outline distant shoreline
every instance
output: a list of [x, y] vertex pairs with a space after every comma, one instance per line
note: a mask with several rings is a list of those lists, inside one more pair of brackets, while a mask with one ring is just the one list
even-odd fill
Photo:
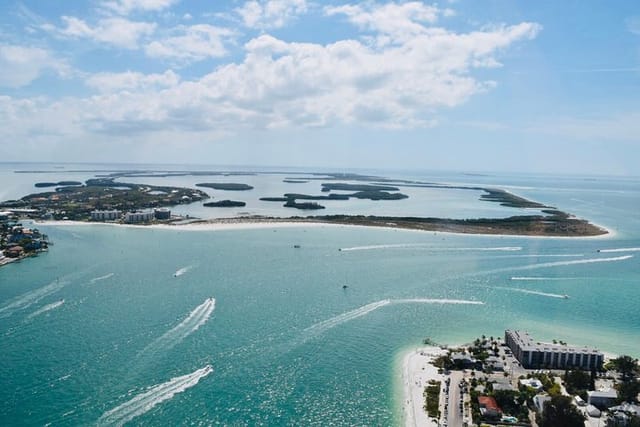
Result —
[[[436, 222], [423, 224], [401, 223], [399, 218], [387, 217], [341, 217], [333, 220], [328, 217], [294, 217], [284, 218], [255, 216], [249, 217], [221, 218], [197, 220], [184, 224], [159, 223], [145, 224], [125, 224], [110, 222], [99, 222], [58, 220], [34, 220], [36, 224], [57, 226], [74, 225], [105, 225], [143, 229], [147, 228], [154, 229], [193, 231], [213, 231], [273, 228], [334, 226], [382, 228], [400, 230], [452, 234], [462, 234], [484, 236], [504, 236], [534, 238], [562, 238], [598, 239], [614, 237], [615, 233], [603, 227], [591, 225], [601, 232], [597, 234], [583, 234], [567, 235], [536, 233], [516, 233], [509, 230], [497, 228], [488, 229], [463, 225], [457, 227], [448, 222], [441, 226]], [[464, 222], [466, 220], [444, 220]]]

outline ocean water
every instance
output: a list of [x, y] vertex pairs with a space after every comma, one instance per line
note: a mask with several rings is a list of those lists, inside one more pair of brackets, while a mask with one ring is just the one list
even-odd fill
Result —
[[[640, 202], [640, 179], [572, 177], [472, 176], [457, 174], [415, 174], [419, 179], [501, 186], [612, 228], [616, 235], [593, 239], [530, 238], [499, 236], [473, 236], [333, 226], [214, 231], [143, 229], [102, 225], [40, 226], [55, 243], [50, 252], [0, 269], [0, 419], [4, 425], [187, 425], [403, 425], [398, 363], [406, 349], [418, 346], [424, 337], [450, 344], [467, 342], [481, 334], [501, 336], [505, 328], [525, 328], [542, 340], [561, 339], [574, 344], [594, 345], [607, 352], [640, 356], [640, 226], [637, 213]], [[482, 202], [470, 201], [466, 211], [483, 210]], [[14, 180], [34, 179], [4, 174]], [[23, 180], [11, 187], [27, 187]]]

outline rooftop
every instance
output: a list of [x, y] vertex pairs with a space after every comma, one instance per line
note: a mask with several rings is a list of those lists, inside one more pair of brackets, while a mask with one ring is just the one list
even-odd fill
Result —
[[516, 330], [508, 330], [504, 332], [513, 338], [513, 339], [523, 351], [555, 352], [594, 354], [602, 354], [599, 350], [591, 347], [585, 346], [582, 347], [559, 344], [547, 343], [535, 341], [528, 332]]

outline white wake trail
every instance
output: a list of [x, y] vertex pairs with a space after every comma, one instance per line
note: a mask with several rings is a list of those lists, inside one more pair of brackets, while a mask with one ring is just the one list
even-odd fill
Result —
[[108, 279], [114, 276], [114, 273], [108, 273], [108, 274], [91, 279], [90, 282], [92, 284], [97, 282], [100, 281]]
[[309, 334], [316, 335], [341, 324], [363, 316], [373, 311], [390, 304], [392, 300], [386, 299], [384, 300], [378, 301], [341, 314], [327, 320], [319, 322], [303, 330]]
[[322, 333], [328, 330], [347, 322], [366, 315], [378, 309], [391, 304], [409, 304], [413, 303], [432, 304], [457, 304], [480, 305], [484, 304], [483, 302], [470, 300], [446, 299], [416, 298], [411, 298], [407, 299], [386, 299], [371, 303], [350, 311], [341, 314], [324, 321], [319, 322], [303, 330], [305, 340]]
[[49, 304], [48, 304], [44, 306], [32, 313], [26, 318], [31, 319], [41, 314], [45, 313], [49, 311], [57, 308], [63, 305], [65, 301], [63, 298], [62, 300]]
[[210, 374], [213, 370], [212, 366], [208, 365], [203, 368], [197, 370], [190, 374], [173, 378], [167, 382], [152, 387], [147, 391], [134, 397], [134, 398], [104, 413], [97, 422], [98, 425], [115, 425], [120, 426], [147, 412], [157, 405], [174, 397], [173, 396], [186, 390], [198, 384], [200, 380]]
[[6, 317], [10, 316], [16, 312], [27, 308], [44, 298], [62, 289], [68, 282], [56, 280], [43, 287], [34, 290], [23, 294], [13, 299], [6, 304], [0, 307], [0, 317]]
[[169, 350], [188, 336], [194, 332], [207, 322], [215, 308], [215, 298], [207, 298], [204, 302], [192, 310], [189, 314], [183, 321], [150, 344], [142, 352], [142, 354], [164, 350]]
[[174, 273], [174, 277], [178, 277], [183, 275], [193, 268], [192, 264], [191, 266], [188, 266], [181, 268]]
[[575, 280], [579, 280], [579, 278], [571, 277], [545, 277], [537, 276], [533, 277], [529, 276], [514, 276], [510, 278], [513, 281], [556, 281]]
[[606, 249], [602, 249], [598, 250], [598, 252], [603, 253], [609, 253], [628, 252], [636, 252], [640, 251], [640, 247], [634, 247], [630, 248], [624, 248]]
[[392, 303], [397, 304], [417, 303], [430, 304], [452, 304], [475, 305], [483, 305], [484, 302], [472, 300], [445, 299], [440, 299], [418, 298], [411, 298], [409, 299], [398, 299], [392, 300]]
[[568, 299], [570, 297], [567, 295], [563, 295], [543, 292], [525, 289], [518, 288], [500, 287], [494, 287], [494, 289], [497, 289], [518, 292], [528, 294], [543, 296], [547, 297], [564, 299]]
[[503, 272], [514, 271], [531, 270], [545, 268], [564, 266], [598, 263], [617, 262], [627, 260], [633, 258], [633, 255], [624, 255], [624, 256], [605, 258], [595, 258], [565, 261], [560, 261], [543, 263], [520, 266], [508, 267], [490, 270], [483, 272], [485, 274], [499, 273]]
[[510, 247], [468, 247], [452, 248], [434, 247], [429, 244], [416, 243], [414, 244], [394, 244], [372, 245], [350, 247], [344, 248], [340, 248], [340, 251], [362, 251], [369, 250], [392, 249], [401, 249], [422, 248], [439, 252], [458, 251], [519, 251], [523, 248], [518, 246]]

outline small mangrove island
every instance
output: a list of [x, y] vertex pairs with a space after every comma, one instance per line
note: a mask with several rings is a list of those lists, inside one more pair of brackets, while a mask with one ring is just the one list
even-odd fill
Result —
[[242, 207], [246, 206], [246, 203], [242, 201], [222, 200], [220, 201], [213, 202], [209, 202], [202, 204], [206, 207]]
[[199, 183], [195, 186], [209, 188], [217, 190], [230, 191], [244, 191], [251, 190], [255, 187], [245, 184], [241, 183]]

